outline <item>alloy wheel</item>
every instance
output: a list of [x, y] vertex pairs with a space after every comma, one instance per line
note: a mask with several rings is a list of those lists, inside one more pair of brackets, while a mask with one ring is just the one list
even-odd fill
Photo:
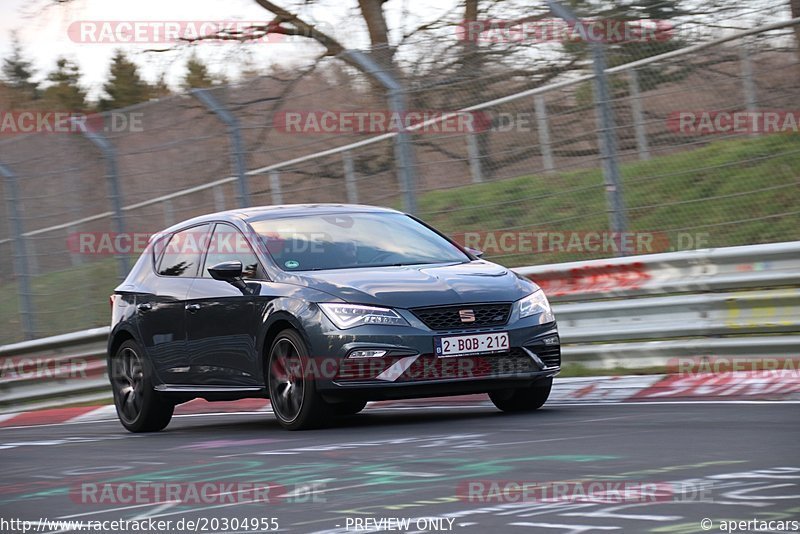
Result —
[[141, 412], [143, 404], [144, 380], [144, 375], [142, 363], [137, 353], [131, 347], [126, 347], [117, 356], [113, 370], [114, 374], [113, 379], [116, 400], [120, 414], [126, 421], [131, 422], [135, 421]]
[[285, 421], [290, 422], [297, 418], [302, 408], [305, 392], [304, 382], [302, 370], [302, 358], [297, 348], [292, 341], [286, 338], [282, 338], [277, 341], [272, 349], [270, 360], [269, 384], [273, 409], [279, 417]]

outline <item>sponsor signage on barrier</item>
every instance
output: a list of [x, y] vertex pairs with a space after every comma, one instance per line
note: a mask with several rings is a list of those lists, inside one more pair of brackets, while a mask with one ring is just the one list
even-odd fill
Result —
[[758, 398], [763, 399], [792, 396], [800, 393], [800, 377], [796, 371], [784, 371], [759, 371], [720, 373], [707, 373], [689, 376], [681, 375], [668, 375], [664, 379], [634, 395], [630, 400], [645, 400], [701, 398]]

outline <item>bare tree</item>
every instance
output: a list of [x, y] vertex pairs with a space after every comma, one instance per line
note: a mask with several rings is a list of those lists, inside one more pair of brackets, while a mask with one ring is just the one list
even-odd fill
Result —
[[[790, 0], [791, 17], [796, 18], [800, 17], [800, 0]], [[800, 23], [793, 26], [795, 36], [798, 53], [798, 56], [800, 56]]]

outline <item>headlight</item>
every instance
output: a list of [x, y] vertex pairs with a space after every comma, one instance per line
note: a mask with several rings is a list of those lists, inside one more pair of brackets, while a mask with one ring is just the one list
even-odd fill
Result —
[[322, 303], [319, 306], [327, 317], [340, 329], [347, 329], [362, 325], [373, 324], [403, 326], [408, 326], [407, 320], [403, 319], [394, 309], [348, 304]]
[[518, 301], [520, 314], [520, 318], [528, 317], [539, 313], [539, 324], [543, 324], [553, 322], [555, 318], [550, 305], [542, 290], [537, 290], [536, 292]]

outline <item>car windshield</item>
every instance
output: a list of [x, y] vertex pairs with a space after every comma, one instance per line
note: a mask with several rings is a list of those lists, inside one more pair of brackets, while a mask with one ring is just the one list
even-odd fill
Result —
[[435, 232], [406, 215], [398, 213], [339, 213], [299, 216], [255, 221], [250, 223], [279, 267], [286, 271], [302, 271], [440, 263], [463, 263], [471, 260], [460, 249]]

